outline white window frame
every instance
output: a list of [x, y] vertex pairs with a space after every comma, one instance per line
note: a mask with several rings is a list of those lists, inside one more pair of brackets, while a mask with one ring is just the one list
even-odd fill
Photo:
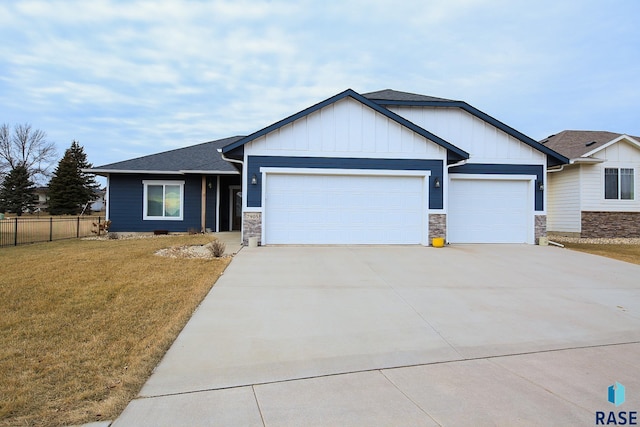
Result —
[[[628, 202], [636, 200], [636, 194], [637, 190], [636, 185], [636, 168], [629, 166], [605, 166], [602, 170], [603, 181], [602, 188], [603, 193], [602, 194], [603, 199], [608, 202]], [[606, 198], [606, 169], [613, 169], [617, 170], [617, 198]], [[632, 186], [633, 197], [629, 199], [622, 199], [622, 187], [621, 170], [623, 169], [628, 169], [632, 170]]]
[[[184, 217], [184, 187], [185, 181], [152, 180], [143, 180], [143, 220], [170, 221], [182, 221]], [[168, 185], [180, 187], [180, 215], [177, 217], [172, 217], [164, 216], [164, 197], [163, 200], [163, 216], [149, 216], [147, 211], [148, 209], [148, 186], [163, 186], [163, 188]]]

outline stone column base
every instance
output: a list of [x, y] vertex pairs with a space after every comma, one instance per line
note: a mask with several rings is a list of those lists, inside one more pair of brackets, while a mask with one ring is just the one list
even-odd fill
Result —
[[249, 238], [254, 237], [258, 237], [258, 244], [261, 245], [262, 219], [262, 212], [243, 212], [243, 234], [242, 239], [243, 245], [248, 246], [248, 242]]
[[539, 244], [539, 237], [547, 237], [547, 219], [546, 215], [535, 215], [535, 221], [534, 240], [535, 238], [534, 244]]
[[434, 237], [441, 237], [446, 239], [446, 214], [429, 214], [429, 245], [431, 245], [431, 242]]

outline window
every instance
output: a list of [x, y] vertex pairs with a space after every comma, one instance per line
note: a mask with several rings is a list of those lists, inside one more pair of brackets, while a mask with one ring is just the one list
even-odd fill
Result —
[[183, 220], [183, 199], [184, 181], [143, 181], [144, 189], [144, 195], [143, 220]]
[[605, 168], [605, 199], [634, 200], [634, 169], [630, 168]]

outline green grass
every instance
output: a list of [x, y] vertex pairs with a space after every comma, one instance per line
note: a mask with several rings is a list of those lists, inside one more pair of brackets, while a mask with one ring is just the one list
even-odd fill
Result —
[[209, 243], [211, 238], [198, 235], [162, 237], [134, 240], [72, 240], [4, 248], [0, 249], [3, 270], [0, 281], [0, 426], [59, 426], [114, 419], [137, 393], [200, 302], [227, 266], [229, 259], [175, 259], [156, 256], [153, 252], [166, 247]]

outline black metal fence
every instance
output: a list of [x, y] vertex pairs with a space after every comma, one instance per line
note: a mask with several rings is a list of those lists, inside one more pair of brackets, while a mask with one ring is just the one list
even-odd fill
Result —
[[[67, 239], [91, 236], [95, 236], [99, 229], [98, 224], [105, 223], [105, 218], [97, 216], [80, 216], [76, 217], [60, 217], [32, 218], [18, 217], [0, 220], [0, 247]], [[102, 229], [101, 234], [105, 232]]]

